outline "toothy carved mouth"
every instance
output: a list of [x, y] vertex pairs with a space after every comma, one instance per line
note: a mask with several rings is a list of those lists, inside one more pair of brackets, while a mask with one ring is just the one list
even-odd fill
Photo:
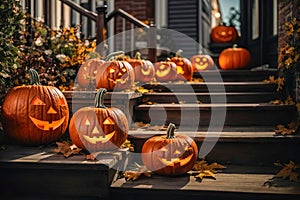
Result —
[[184, 73], [184, 71], [182, 67], [181, 66], [177, 66], [177, 73], [183, 75]]
[[148, 70], [141, 69], [142, 74], [146, 76], [150, 75], [151, 71], [149, 67]]
[[108, 79], [115, 84], [120, 83], [121, 84], [125, 84], [127, 80], [127, 78], [125, 79], [118, 79], [114, 80], [110, 78]]
[[92, 144], [95, 144], [100, 142], [102, 143], [106, 143], [108, 141], [114, 136], [115, 132], [114, 130], [113, 132], [104, 136], [96, 136], [90, 137], [86, 135], [83, 135], [84, 139], [88, 142]]
[[161, 69], [157, 70], [156, 75], [159, 77], [164, 77], [168, 75], [170, 73], [171, 69], [172, 68], [168, 68], [164, 70]]
[[53, 131], [54, 130], [61, 126], [65, 120], [65, 116], [58, 120], [50, 122], [36, 119], [36, 118], [29, 116], [29, 117], [33, 123], [34, 123], [36, 127], [42, 130], [47, 130], [47, 131], [51, 129], [51, 127]]
[[179, 163], [181, 167], [182, 166], [183, 166], [189, 163], [191, 160], [193, 156], [192, 154], [187, 157], [182, 159], [183, 158], [171, 158], [171, 160], [168, 160], [164, 158], [159, 158], [160, 162], [166, 166], [174, 166], [175, 163]]

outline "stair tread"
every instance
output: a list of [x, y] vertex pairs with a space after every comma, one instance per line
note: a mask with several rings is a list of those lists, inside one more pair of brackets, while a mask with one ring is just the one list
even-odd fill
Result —
[[[142, 178], [136, 181], [127, 181], [124, 179], [119, 179], [111, 185], [111, 188], [116, 189], [125, 189], [127, 190], [134, 189], [137, 195], [139, 190], [149, 190], [152, 192], [159, 191], [160, 193], [165, 192], [183, 192], [186, 197], [190, 195], [195, 195], [195, 192], [203, 194], [210, 192], [219, 192], [229, 196], [229, 193], [248, 194], [257, 194], [290, 195], [300, 195], [300, 184], [295, 183], [284, 180], [279, 180], [275, 183], [279, 184], [283, 187], [272, 187], [264, 186], [264, 183], [273, 177], [278, 168], [274, 167], [248, 166], [225, 166], [228, 167], [220, 173], [216, 174], [216, 179], [205, 179], [200, 183], [196, 181], [191, 172], [184, 176], [176, 177], [167, 177], [154, 175], [150, 178]], [[119, 190], [113, 190], [116, 192]]]

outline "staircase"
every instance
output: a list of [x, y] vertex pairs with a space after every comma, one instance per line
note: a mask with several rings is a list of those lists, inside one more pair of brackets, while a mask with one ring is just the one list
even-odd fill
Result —
[[[275, 136], [274, 127], [279, 124], [287, 124], [297, 119], [297, 108], [292, 105], [274, 105], [269, 102], [276, 99], [286, 99], [284, 92], [277, 92], [277, 85], [272, 83], [264, 83], [263, 80], [268, 79], [270, 75], [276, 76], [277, 71], [257, 71], [243, 70], [239, 71], [219, 71], [222, 79], [218, 79], [218, 71], [208, 71], [195, 74], [195, 77], [205, 79], [205, 82], [182, 83], [154, 83], [142, 85], [151, 92], [143, 94], [139, 102], [134, 108], [134, 117], [136, 122], [150, 123], [150, 127], [161, 127], [171, 122], [176, 124], [178, 128], [177, 133], [186, 134], [194, 138], [200, 150], [200, 154], [205, 156], [208, 162], [219, 162], [227, 167], [223, 172], [217, 175], [215, 180], [205, 180], [201, 183], [197, 183], [191, 175], [174, 178], [157, 176], [147, 179], [142, 179], [133, 182], [120, 179], [113, 183], [110, 190], [113, 199], [129, 198], [133, 199], [141, 195], [147, 199], [163, 198], [170, 199], [192, 199], [201, 197], [212, 199], [223, 197], [234, 199], [247, 199], [251, 198], [260, 199], [296, 199], [300, 197], [300, 185], [286, 181], [280, 182], [279, 187], [269, 187], [262, 185], [269, 179], [281, 168], [274, 167], [274, 162], [279, 161], [287, 164], [290, 160], [300, 163], [300, 157], [296, 155], [300, 150], [300, 139], [299, 135], [285, 136]], [[147, 139], [155, 134], [163, 134], [165, 130], [145, 129], [140, 128], [129, 131], [129, 140], [134, 144], [136, 152], [140, 152], [143, 144]], [[224, 114], [224, 124], [220, 124], [220, 118]], [[209, 152], [210, 147], [214, 147]]]

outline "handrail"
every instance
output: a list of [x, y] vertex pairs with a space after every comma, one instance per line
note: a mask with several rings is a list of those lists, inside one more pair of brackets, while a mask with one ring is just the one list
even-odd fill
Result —
[[146, 29], [150, 28], [149, 26], [136, 18], [125, 11], [121, 9], [118, 9], [113, 11], [106, 17], [105, 21], [107, 22], [109, 21], [114, 17], [118, 15], [119, 15], [124, 18], [128, 20], [128, 21], [141, 28], [148, 28]]
[[81, 15], [85, 16], [94, 21], [97, 21], [97, 14], [94, 12], [88, 10], [74, 2], [70, 0], [59, 0], [63, 3], [69, 6], [73, 9], [80, 13]]

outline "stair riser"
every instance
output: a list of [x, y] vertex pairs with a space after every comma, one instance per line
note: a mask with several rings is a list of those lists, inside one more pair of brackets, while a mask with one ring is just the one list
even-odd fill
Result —
[[[283, 95], [280, 93], [252, 93], [246, 94], [248, 93], [238, 94], [239, 93], [231, 94], [230, 93], [224, 94], [186, 94], [187, 95], [179, 94], [172, 94], [172, 95], [165, 93], [167, 94], [144, 94], [142, 100], [140, 101], [144, 102], [167, 103], [177, 103], [181, 102], [190, 103], [211, 103], [211, 99], [213, 99], [214, 103], [224, 103], [225, 96], [226, 98], [227, 103], [248, 103], [267, 102], [265, 103], [278, 99], [282, 99]], [[195, 100], [200, 101], [198, 102], [194, 102]]]
[[[167, 110], [161, 109], [150, 110], [150, 115], [148, 110], [135, 110], [135, 121], [140, 122], [149, 123], [152, 125], [161, 125], [168, 124], [171, 122], [183, 128], [186, 127], [197, 127], [197, 123], [200, 126], [208, 126], [211, 120], [211, 110], [198, 110], [198, 109], [186, 111], [181, 112], [180, 110]], [[279, 124], [287, 124], [296, 119], [297, 114], [295, 110], [288, 109], [284, 110], [264, 110], [254, 109], [250, 110], [240, 109], [233, 110], [226, 110], [226, 118], [224, 124], [226, 126], [275, 126]], [[224, 115], [224, 111], [215, 111], [214, 117], [216, 117]], [[195, 118], [195, 116], [198, 117], [200, 116], [200, 118]]]

